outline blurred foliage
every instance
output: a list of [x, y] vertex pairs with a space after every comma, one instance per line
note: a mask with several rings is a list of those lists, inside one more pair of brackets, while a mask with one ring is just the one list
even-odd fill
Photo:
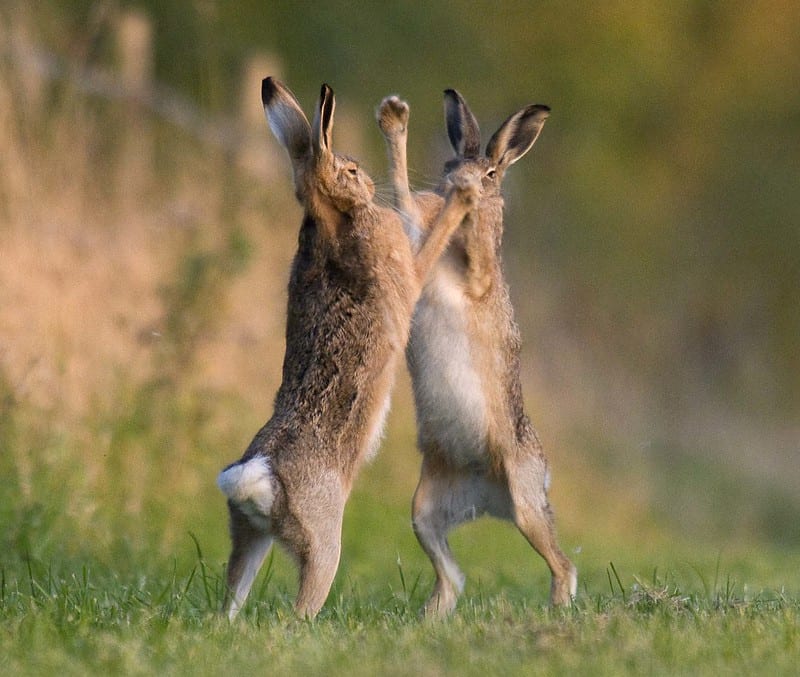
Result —
[[[579, 335], [587, 356], [651, 382], [657, 400], [673, 408], [694, 408], [697, 398], [715, 397], [762, 417], [795, 415], [800, 405], [800, 361], [796, 345], [800, 330], [800, 192], [796, 190], [800, 145], [800, 6], [790, 0], [649, 2], [633, 4], [619, 0], [591, 6], [578, 2], [485, 1], [365, 3], [359, 2], [298, 3], [286, 0], [236, 2], [143, 0], [124, 4], [143, 8], [156, 20], [156, 76], [194, 97], [211, 111], [238, 105], [241, 63], [255, 51], [268, 52], [309, 110], [320, 81], [330, 82], [367, 130], [370, 165], [383, 168], [379, 136], [371, 129], [371, 110], [386, 92], [399, 92], [413, 104], [411, 164], [432, 180], [447, 154], [441, 120], [440, 90], [454, 85], [465, 94], [483, 125], [486, 138], [506, 115], [531, 100], [549, 103], [554, 114], [531, 159], [520, 163], [509, 178], [508, 252], [519, 305], [525, 305], [528, 289], [543, 287], [552, 295], [552, 316], [527, 318], [534, 327], [546, 323]], [[57, 39], [103, 54], [102, 30], [92, 44], [91, 30], [110, 3], [73, 0], [51, 4], [70, 28]]]
[[[46, 0], [36, 12], [37, 40], [75, 66], [110, 65], [115, 55], [108, 24], [120, 7], [143, 8], [155, 23], [155, 78], [186, 95], [210, 115], [238, 114], [242, 71], [251, 55], [265, 53], [310, 112], [321, 80], [338, 92], [337, 123], [350, 117], [362, 134], [365, 164], [378, 179], [386, 166], [371, 110], [389, 92], [401, 93], [413, 106], [410, 158], [418, 186], [434, 181], [449, 153], [442, 123], [441, 90], [455, 86], [466, 96], [482, 125], [485, 141], [508, 114], [533, 101], [550, 104], [554, 112], [533, 152], [508, 173], [505, 247], [509, 278], [526, 345], [524, 361], [534, 420], [562, 431], [556, 463], [572, 469], [571, 496], [555, 496], [554, 504], [583, 529], [586, 517], [640, 536], [654, 521], [696, 535], [726, 535], [740, 524], [763, 539], [787, 545], [796, 541], [797, 493], [772, 492], [772, 484], [740, 482], [753, 468], [789, 483], [799, 477], [795, 459], [800, 401], [800, 192], [797, 188], [800, 143], [800, 5], [789, 0], [576, 3], [469, 0], [421, 3], [158, 0]], [[156, 128], [159, 189], [180, 193], [173, 155], [188, 156], [193, 176], [208, 172], [211, 182], [197, 182], [199, 193], [221, 176], [219, 220], [210, 226], [200, 217], [192, 227], [212, 240], [175, 234], [161, 249], [178, 252], [159, 297], [163, 314], [154, 362], [157, 373], [141, 384], [121, 370], [118, 383], [86, 418], [91, 429], [70, 437], [37, 422], [53, 412], [40, 412], [15, 395], [18, 386], [0, 372], [0, 444], [16, 455], [0, 455], [0, 466], [17, 480], [4, 494], [1, 522], [15, 525], [0, 544], [19, 553], [35, 545], [24, 540], [39, 523], [73, 521], [83, 532], [102, 524], [95, 536], [101, 548], [121, 537], [157, 543], [168, 552], [188, 525], [213, 532], [217, 550], [225, 547], [221, 496], [198, 507], [193, 497], [212, 491], [213, 476], [255, 429], [254, 409], [238, 402], [243, 371], [220, 359], [237, 390], [209, 394], [191, 380], [206, 341], [219, 327], [227, 293], [251, 265], [275, 266], [279, 256], [254, 264], [252, 233], [239, 227], [237, 178], [225, 183], [230, 166], [202, 148], [188, 155], [168, 125]], [[127, 119], [117, 108], [107, 129], [103, 102], [90, 101], [97, 114], [77, 116], [89, 128], [84, 161], [92, 165], [80, 199], [102, 205], [117, 183], [97, 181], [114, 161], [105, 157]], [[373, 494], [405, 505], [415, 479], [409, 415], [403, 436], [364, 477], [362, 502]], [[287, 206], [271, 196], [249, 204], [272, 229]], [[266, 330], [256, 335], [273, 337], [270, 350], [247, 356], [245, 339], [233, 348], [252, 362], [269, 359], [279, 371], [279, 341]], [[51, 515], [42, 496], [56, 504], [84, 506], [74, 514]], [[25, 132], [27, 146], [50, 149], [50, 140]], [[726, 471], [717, 471], [714, 454], [730, 453]], [[284, 292], [277, 282], [263, 293], [274, 301]], [[0, 21], [10, 12], [15, 3], [0, 8]], [[274, 275], [283, 285], [285, 265]], [[77, 468], [84, 447], [92, 451]], [[698, 439], [712, 436], [716, 449]]]

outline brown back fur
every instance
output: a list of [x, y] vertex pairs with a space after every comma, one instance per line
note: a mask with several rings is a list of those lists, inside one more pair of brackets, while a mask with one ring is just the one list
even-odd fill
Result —
[[354, 160], [332, 152], [333, 92], [323, 84], [313, 124], [309, 125], [292, 93], [282, 84], [268, 77], [262, 86], [262, 98], [271, 128], [286, 149], [293, 166], [296, 195], [305, 209], [288, 286], [288, 303], [283, 378], [274, 403], [274, 414], [250, 444], [243, 457], [220, 473], [219, 484], [228, 497], [233, 548], [228, 567], [228, 612], [232, 618], [241, 606], [274, 536], [296, 559], [300, 568], [300, 589], [295, 606], [300, 614], [313, 616], [324, 603], [338, 564], [342, 513], [359, 465], [377, 448], [398, 360], [407, 341], [412, 312], [428, 269], [420, 270], [419, 257], [437, 258], [470, 206], [478, 187], [464, 185], [443, 203], [442, 217], [430, 228], [440, 239], [437, 252], [426, 246], [415, 257], [397, 212], [375, 205], [373, 183]]

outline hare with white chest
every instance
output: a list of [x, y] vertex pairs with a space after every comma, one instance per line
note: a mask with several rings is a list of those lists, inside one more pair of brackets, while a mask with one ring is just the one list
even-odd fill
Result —
[[291, 91], [271, 77], [262, 83], [262, 99], [269, 125], [291, 160], [296, 194], [304, 213], [289, 281], [286, 341], [282, 381], [276, 396], [273, 415], [255, 437], [240, 460], [223, 470], [217, 481], [228, 500], [232, 549], [227, 568], [226, 610], [232, 619], [242, 605], [274, 538], [284, 545], [299, 565], [300, 579], [295, 608], [300, 615], [315, 616], [326, 598], [339, 563], [343, 509], [360, 464], [377, 447], [399, 356], [407, 342], [412, 312], [428, 272], [477, 198], [478, 184], [465, 179], [451, 190], [420, 251], [413, 253], [399, 215], [373, 203], [374, 184], [354, 160], [332, 152], [334, 96], [328, 85], [323, 86], [311, 126]]
[[456, 157], [447, 163], [438, 191], [411, 193], [408, 183], [406, 154], [408, 106], [396, 97], [385, 98], [378, 112], [378, 122], [387, 143], [396, 207], [400, 210], [411, 242], [422, 242], [452, 183], [468, 180], [480, 182], [481, 188], [477, 208], [453, 235], [446, 251], [436, 262], [416, 307], [406, 359], [412, 378], [418, 428], [418, 445], [423, 455], [421, 475], [413, 500], [413, 524], [418, 540], [432, 562], [436, 575], [435, 587], [425, 609], [429, 615], [445, 615], [453, 610], [465, 582], [447, 543], [447, 533], [461, 523], [485, 514], [512, 520], [547, 563], [552, 573], [550, 599], [553, 605], [569, 604], [576, 591], [576, 570], [557, 545], [553, 517], [547, 495], [549, 473], [544, 452], [523, 407], [519, 358], [521, 342], [502, 269], [500, 253], [503, 225], [501, 183], [506, 170], [533, 146], [550, 111], [546, 106], [531, 105], [510, 116], [493, 135], [482, 155], [478, 125], [462, 96], [453, 90], [445, 91], [446, 127]]

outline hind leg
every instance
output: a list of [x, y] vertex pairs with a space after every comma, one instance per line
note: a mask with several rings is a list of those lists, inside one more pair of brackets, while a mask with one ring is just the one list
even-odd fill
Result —
[[295, 506], [303, 508], [284, 519], [281, 526], [280, 541], [294, 557], [299, 566], [299, 588], [294, 610], [301, 617], [312, 618], [316, 616], [326, 600], [337, 571], [341, 552], [341, 535], [343, 515], [346, 495], [341, 487], [338, 476], [320, 479], [314, 486], [303, 487], [302, 492], [293, 494], [292, 501]]
[[543, 456], [537, 454], [525, 458], [506, 467], [507, 478], [513, 509], [513, 521], [531, 545], [545, 560], [551, 572], [550, 604], [556, 606], [569, 605], [576, 594], [577, 582], [577, 573], [575, 567], [559, 548], [556, 537], [553, 514], [547, 496], [547, 472], [546, 461]]
[[341, 537], [340, 530], [333, 534], [327, 534], [322, 538], [317, 539], [300, 561], [300, 583], [299, 590], [295, 605], [295, 611], [299, 616], [309, 618], [315, 617], [325, 602], [329, 593], [338, 568], [341, 550]]
[[487, 477], [483, 470], [449, 468], [427, 457], [423, 461], [420, 479], [413, 500], [413, 525], [418, 541], [432, 562], [436, 575], [434, 590], [424, 608], [425, 615], [443, 617], [452, 612], [464, 585], [465, 578], [455, 561], [447, 540], [447, 534], [453, 528], [466, 521], [473, 520], [487, 512], [510, 517], [507, 508], [509, 501], [505, 487]]
[[227, 567], [227, 582], [223, 610], [231, 620], [235, 617], [245, 602], [254, 580], [272, 544], [273, 538], [269, 532], [254, 526], [246, 515], [233, 505], [229, 503], [232, 548]]

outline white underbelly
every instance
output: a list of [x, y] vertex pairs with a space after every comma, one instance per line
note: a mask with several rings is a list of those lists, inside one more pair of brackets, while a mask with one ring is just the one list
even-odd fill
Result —
[[428, 285], [415, 310], [409, 347], [411, 372], [416, 400], [420, 439], [423, 445], [432, 441], [458, 465], [485, 459], [488, 420], [486, 399], [480, 376], [473, 363], [465, 319], [466, 303], [458, 278], [441, 266]]

